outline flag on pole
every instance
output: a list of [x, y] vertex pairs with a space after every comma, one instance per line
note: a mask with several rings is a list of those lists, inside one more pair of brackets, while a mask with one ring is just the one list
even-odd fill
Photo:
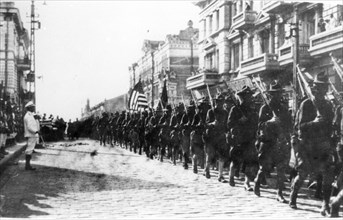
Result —
[[164, 80], [164, 85], [161, 96], [161, 100], [162, 108], [166, 108], [168, 103], [168, 95], [167, 91], [166, 80]]
[[136, 84], [131, 92], [131, 93], [128, 104], [129, 104], [129, 110], [138, 111], [139, 109], [143, 109], [149, 106], [148, 105], [148, 104], [146, 96], [143, 90], [141, 81], [139, 80], [140, 81]]

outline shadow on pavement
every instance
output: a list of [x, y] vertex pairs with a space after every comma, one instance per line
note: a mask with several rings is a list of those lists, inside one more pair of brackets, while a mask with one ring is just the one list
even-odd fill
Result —
[[[135, 190], [143, 190], [167, 188], [179, 188], [183, 186], [164, 182], [149, 181], [140, 179], [121, 176], [79, 171], [68, 169], [35, 165], [37, 171], [24, 171], [23, 164], [19, 164], [19, 175], [9, 180], [7, 184], [1, 189], [1, 194], [5, 196], [5, 203], [3, 207], [3, 211], [0, 216], [5, 217], [18, 217], [23, 218], [33, 216], [38, 216], [49, 215], [49, 211], [53, 211], [54, 205], [58, 208], [58, 204], [53, 203], [48, 199], [56, 198], [67, 203], [71, 195], [79, 193], [110, 191]], [[48, 204], [45, 200], [49, 200]]]

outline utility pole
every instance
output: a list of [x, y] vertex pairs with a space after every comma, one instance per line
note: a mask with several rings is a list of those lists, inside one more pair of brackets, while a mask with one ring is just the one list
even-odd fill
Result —
[[[33, 82], [31, 82], [30, 83], [29, 89], [32, 95], [32, 97], [30, 97], [33, 101], [33, 102], [37, 107], [36, 100], [36, 95], [37, 91], [36, 85], [35, 66], [35, 35], [36, 25], [34, 24], [38, 23], [38, 30], [40, 27], [40, 23], [37, 19], [36, 21], [35, 9], [34, 0], [32, 0], [31, 3], [31, 12], [30, 19], [31, 17], [30, 40], [30, 63], [31, 61], [30, 70], [30, 74], [32, 74]], [[34, 88], [34, 92], [32, 92], [32, 83], [33, 83]]]
[[297, 83], [298, 85], [297, 74], [297, 66], [299, 62], [299, 22], [298, 11], [298, 7], [296, 4], [294, 7], [294, 23], [291, 24], [291, 34], [293, 38], [293, 84], [294, 88], [293, 97], [292, 116], [295, 117], [297, 109], [297, 101], [298, 103], [297, 96], [297, 92], [298, 88]]
[[152, 73], [151, 84], [151, 106], [153, 109], [154, 105], [154, 52], [151, 48], [151, 54], [152, 64], [151, 73], [152, 71], [151, 75]]
[[7, 9], [7, 13], [5, 15], [6, 25], [5, 42], [5, 67], [4, 71], [5, 75], [5, 83], [3, 97], [5, 101], [6, 99], [8, 87], [8, 54], [9, 46], [8, 48], [9, 40], [9, 22], [11, 18], [11, 14], [9, 13], [9, 9]]

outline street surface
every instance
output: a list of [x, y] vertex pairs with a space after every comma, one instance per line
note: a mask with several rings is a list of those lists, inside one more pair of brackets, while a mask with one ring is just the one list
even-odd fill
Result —
[[[286, 204], [277, 203], [275, 199], [275, 191], [266, 186], [261, 189], [261, 197], [257, 198], [253, 193], [244, 190], [242, 180], [236, 179], [236, 187], [230, 187], [228, 183], [221, 183], [217, 181], [215, 170], [211, 170], [212, 179], [206, 179], [202, 174], [202, 170], [197, 174], [193, 174], [191, 166], [189, 170], [184, 170], [181, 164], [175, 166], [167, 159], [162, 162], [148, 159], [145, 155], [139, 155], [119, 147], [100, 146], [98, 142], [91, 140], [80, 140], [71, 142], [50, 143], [46, 149], [37, 149], [31, 164], [39, 170], [33, 171], [24, 171], [24, 154], [19, 159], [19, 165], [9, 166], [0, 178], [0, 187], [1, 193], [5, 198], [2, 210], [2, 217], [66, 219], [75, 218], [90, 218], [99, 219], [112, 218], [200, 218], [204, 219], [233, 218], [321, 218], [319, 211], [321, 202], [312, 198], [313, 193], [305, 189], [301, 190], [298, 202], [298, 210], [293, 210]], [[289, 190], [289, 183], [287, 183], [286, 197], [288, 200]], [[97, 149], [97, 155], [93, 156], [89, 153]], [[228, 178], [226, 169], [225, 177]]]

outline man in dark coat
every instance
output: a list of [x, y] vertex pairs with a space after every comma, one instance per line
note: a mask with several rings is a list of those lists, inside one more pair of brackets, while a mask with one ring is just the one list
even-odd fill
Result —
[[291, 187], [290, 200], [289, 204], [291, 208], [296, 209], [297, 207], [296, 201], [299, 190], [305, 179], [311, 171], [321, 174], [323, 178], [322, 182], [323, 202], [321, 210], [321, 215], [326, 215], [330, 210], [329, 205], [331, 190], [331, 185], [334, 179], [334, 169], [333, 162], [334, 150], [330, 145], [330, 140], [332, 128], [333, 114], [332, 106], [325, 98], [328, 87], [328, 78], [323, 71], [315, 76], [312, 89], [313, 99], [308, 98], [301, 103], [296, 120], [298, 136], [300, 141], [299, 146], [295, 151], [297, 162], [297, 167], [298, 173], [293, 182]]
[[206, 107], [207, 103], [203, 102], [201, 102], [196, 106], [195, 110], [195, 114], [192, 121], [191, 126], [192, 130], [190, 136], [190, 150], [192, 158], [193, 173], [198, 173], [198, 161], [200, 164], [201, 168], [204, 168], [204, 156], [205, 158], [204, 149], [204, 143], [202, 137], [204, 130], [204, 121], [205, 123], [206, 115], [202, 112], [207, 111]]
[[165, 156], [166, 150], [168, 147], [170, 143], [170, 131], [169, 127], [171, 116], [171, 112], [172, 110], [170, 105], [168, 105], [166, 109], [163, 109], [164, 112], [158, 123], [160, 129], [159, 132], [158, 136], [159, 138], [160, 150], [159, 155], [160, 153], [160, 161], [163, 162], [163, 157]]
[[228, 130], [229, 130], [228, 134], [230, 141], [230, 158], [231, 162], [230, 166], [229, 181], [231, 186], [235, 186], [234, 178], [235, 174], [240, 168], [242, 165], [245, 176], [245, 181], [244, 186], [245, 190], [250, 191], [254, 191], [250, 186], [250, 181], [254, 179], [258, 169], [257, 154], [256, 150], [254, 146], [257, 127], [258, 115], [255, 109], [253, 96], [253, 92], [248, 86], [244, 86], [241, 90], [236, 93], [238, 97], [240, 102], [236, 105], [231, 108], [227, 122]]
[[215, 108], [208, 110], [206, 120], [206, 124], [207, 128], [204, 135], [203, 134], [203, 138], [205, 145], [204, 149], [206, 155], [205, 174], [206, 178], [210, 178], [210, 173], [209, 171], [211, 162], [218, 159], [218, 182], [226, 182], [223, 176], [223, 172], [224, 164], [228, 156], [229, 149], [226, 140], [226, 128], [228, 113], [223, 107], [224, 102], [225, 100], [223, 94], [217, 94], [215, 101]]
[[259, 123], [257, 142], [256, 146], [258, 151], [259, 169], [258, 173], [255, 179], [254, 193], [258, 196], [260, 196], [260, 184], [262, 179], [266, 173], [270, 173], [274, 167], [276, 167], [277, 175], [277, 201], [283, 203], [287, 203], [283, 196], [282, 191], [284, 187], [285, 175], [289, 160], [290, 145], [289, 144], [290, 134], [292, 126], [292, 119], [288, 109], [287, 103], [282, 100], [282, 94], [283, 90], [280, 84], [275, 83], [270, 86], [270, 88], [268, 92], [271, 98], [269, 104], [266, 103], [260, 108], [258, 125]]

